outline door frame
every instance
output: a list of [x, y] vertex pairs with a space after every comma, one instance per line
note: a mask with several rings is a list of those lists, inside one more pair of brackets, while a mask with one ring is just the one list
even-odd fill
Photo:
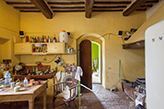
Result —
[[[87, 39], [87, 37], [94, 37], [100, 39], [101, 43], [102, 41], [101, 46], [101, 82], [104, 88], [106, 87], [106, 81], [105, 83], [106, 79], [106, 75], [105, 77], [106, 73], [105, 64], [105, 40], [101, 35], [94, 33], [87, 33], [85, 34], [84, 34], [78, 37], [76, 40], [77, 55], [77, 65], [81, 65], [79, 64], [80, 62], [79, 63], [80, 59], [79, 53], [81, 51], [79, 49], [79, 45], [82, 40], [80, 42], [80, 39], [85, 38], [83, 40]], [[90, 41], [92, 41], [91, 39]]]

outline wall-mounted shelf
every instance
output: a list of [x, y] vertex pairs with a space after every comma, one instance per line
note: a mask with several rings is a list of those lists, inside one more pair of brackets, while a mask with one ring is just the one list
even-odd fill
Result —
[[65, 53], [65, 43], [15, 43], [14, 46], [14, 53], [15, 55], [28, 54], [40, 55], [53, 54], [60, 54]]
[[47, 55], [47, 53], [32, 53], [32, 55]]
[[15, 43], [14, 46], [14, 54], [17, 55], [51, 55], [51, 54], [55, 55], [53, 54], [57, 55], [61, 54], [62, 55], [76, 55], [76, 51], [75, 53], [65, 53], [65, 43]]
[[122, 45], [123, 47], [123, 49], [134, 49], [145, 48], [145, 40], [142, 40], [135, 42]]

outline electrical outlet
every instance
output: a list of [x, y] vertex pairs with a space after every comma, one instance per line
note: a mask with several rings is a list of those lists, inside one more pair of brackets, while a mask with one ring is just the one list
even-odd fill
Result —
[[46, 61], [48, 59], [45, 58], [42, 60]]

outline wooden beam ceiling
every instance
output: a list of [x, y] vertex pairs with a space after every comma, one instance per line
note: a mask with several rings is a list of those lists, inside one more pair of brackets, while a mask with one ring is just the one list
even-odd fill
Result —
[[[159, 2], [159, 0], [139, 0], [134, 0], [135, 2], [131, 2], [132, 0], [30, 0], [5, 0], [7, 4], [11, 5], [12, 6], [16, 9], [17, 9], [21, 12], [42, 12], [46, 17], [51, 19], [53, 16], [53, 12], [85, 12], [86, 19], [87, 18], [91, 18], [92, 11], [93, 12], [123, 12], [123, 15], [129, 14], [128, 15], [134, 11], [145, 11], [149, 8], [150, 8], [155, 4]], [[138, 3], [141, 4], [137, 6], [136, 3], [137, 2], [138, 2], [141, 1], [143, 3]], [[36, 5], [38, 4], [39, 6]], [[45, 2], [46, 1], [48, 2]]]
[[46, 1], [42, 0], [30, 0], [34, 5], [40, 9], [40, 10], [44, 15], [47, 19], [52, 19], [53, 17], [53, 12], [49, 6]]
[[91, 18], [92, 11], [94, 2], [94, 0], [85, 0], [85, 17], [87, 18]]
[[146, 2], [146, 0], [134, 0], [123, 12], [123, 16], [127, 16], [131, 14], [132, 12], [136, 11], [136, 9], [142, 5], [142, 4]]

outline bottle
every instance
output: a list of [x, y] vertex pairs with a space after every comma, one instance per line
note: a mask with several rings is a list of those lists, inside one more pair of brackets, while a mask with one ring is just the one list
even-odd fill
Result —
[[24, 87], [28, 87], [28, 80], [25, 76], [24, 83]]
[[31, 43], [34, 43], [34, 40], [32, 36], [30, 37], [31, 39]]
[[54, 36], [53, 43], [55, 43], [56, 42], [56, 38]]
[[70, 47], [68, 47], [67, 52], [68, 53], [70, 53]]
[[65, 53], [68, 53], [68, 45], [66, 45], [65, 48]]
[[51, 39], [48, 35], [48, 43], [51, 43]]
[[11, 76], [8, 70], [5, 75], [5, 84], [7, 84], [7, 86], [10, 86]]
[[45, 35], [44, 42], [45, 44], [46, 42], [46, 37]]
[[33, 75], [34, 75], [36, 71], [35, 72], [35, 67], [33, 65]]
[[40, 41], [39, 36], [37, 39], [38, 44]]
[[42, 43], [42, 38], [41, 35], [39, 40], [41, 41], [38, 43]]
[[44, 35], [42, 35], [42, 43], [44, 43]]
[[38, 67], [36, 67], [36, 73], [38, 71]]

